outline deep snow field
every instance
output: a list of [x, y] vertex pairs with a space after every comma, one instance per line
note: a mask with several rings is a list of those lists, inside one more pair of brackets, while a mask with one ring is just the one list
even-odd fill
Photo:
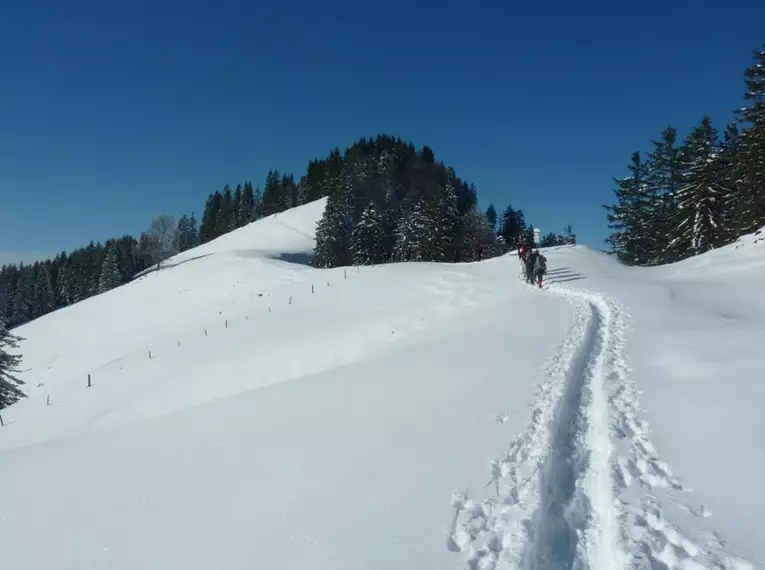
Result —
[[307, 266], [324, 200], [261, 220], [170, 260], [162, 270], [145, 274], [132, 283], [19, 327], [27, 398], [1, 412], [5, 427], [0, 428], [0, 546], [3, 569], [300, 569], [592, 568], [741, 569], [765, 567], [764, 499], [760, 489], [765, 478], [765, 388], [763, 384], [765, 324], [765, 240], [760, 233], [720, 250], [664, 268], [626, 268], [605, 254], [580, 246], [548, 249], [549, 283], [542, 291], [522, 283], [515, 254], [475, 264], [399, 264], [319, 270]]

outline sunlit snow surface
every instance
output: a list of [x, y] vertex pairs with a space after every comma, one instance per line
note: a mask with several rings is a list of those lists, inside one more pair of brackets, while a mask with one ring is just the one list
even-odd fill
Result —
[[579, 246], [547, 250], [551, 283], [543, 292], [521, 283], [516, 255], [474, 264], [405, 264], [317, 271], [307, 264], [323, 200], [260, 221], [172, 259], [162, 270], [21, 327], [27, 399], [5, 410], [0, 435], [0, 562], [8, 569], [345, 569], [570, 567], [578, 561], [592, 568], [762, 568], [765, 551], [758, 519], [765, 509], [759, 486], [765, 468], [762, 340], [765, 336], [765, 244], [752, 235], [727, 248], [673, 266], [650, 269], [625, 268], [606, 255]]

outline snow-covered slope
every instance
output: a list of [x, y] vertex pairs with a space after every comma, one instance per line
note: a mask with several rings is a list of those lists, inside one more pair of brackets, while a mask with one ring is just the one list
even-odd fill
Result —
[[548, 289], [539, 293], [569, 300], [577, 312], [569, 336], [555, 352], [526, 429], [511, 440], [509, 450], [498, 454], [492, 465], [494, 493], [457, 494], [454, 499], [456, 521], [450, 544], [476, 567], [493, 567], [497, 558], [501, 568], [570, 568], [583, 560], [588, 568], [748, 569], [765, 567], [765, 548], [761, 523], [765, 502], [761, 490], [765, 461], [765, 428], [762, 342], [765, 337], [765, 241], [763, 230], [720, 250], [673, 265], [655, 268], [627, 268], [609, 256], [580, 246], [547, 249], [550, 272]]
[[748, 568], [739, 558], [765, 565], [757, 524], [764, 505], [755, 484], [763, 466], [761, 391], [756, 375], [761, 358], [753, 349], [765, 330], [762, 301], [755, 289], [765, 276], [763, 247], [755, 239], [670, 267], [645, 270], [624, 268], [608, 257], [578, 246], [549, 252], [552, 285], [544, 292], [521, 283], [514, 255], [475, 264], [406, 264], [318, 271], [303, 263], [311, 254], [315, 224], [325, 204], [320, 201], [255, 223], [171, 260], [164, 270], [21, 327], [28, 398], [1, 412], [6, 427], [0, 428], [0, 555], [3, 567], [17, 569], [400, 568], [570, 568], [577, 560], [592, 568]]

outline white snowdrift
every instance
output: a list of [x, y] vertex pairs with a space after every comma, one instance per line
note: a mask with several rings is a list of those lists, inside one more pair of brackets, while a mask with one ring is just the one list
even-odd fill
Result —
[[758, 436], [764, 432], [758, 344], [765, 329], [765, 311], [758, 290], [765, 276], [765, 251], [755, 235], [725, 249], [669, 267], [634, 270], [581, 246], [548, 251], [552, 285], [544, 292], [518, 280], [518, 260], [513, 255], [472, 265], [406, 264], [318, 271], [302, 263], [312, 253], [315, 224], [325, 204], [321, 201], [255, 223], [171, 260], [166, 269], [21, 327], [29, 398], [1, 412], [6, 425], [0, 432], [0, 549], [3, 567], [21, 569], [396, 568], [530, 568], [586, 562], [592, 568], [748, 568], [765, 563], [757, 520], [765, 506], [756, 486], [765, 458]]
[[2, 412], [7, 427], [0, 429], [0, 488], [5, 489], [0, 520], [0, 549], [9, 568], [346, 568], [459, 567], [460, 561], [446, 547], [451, 494], [456, 486], [484, 486], [486, 460], [502, 449], [509, 430], [521, 430], [543, 362], [563, 335], [572, 314], [565, 302], [552, 302], [516, 282], [517, 262], [509, 258], [468, 265], [408, 264], [323, 271], [275, 260], [280, 252], [300, 253], [312, 245], [310, 237], [321, 209], [313, 205], [255, 223], [172, 261], [173, 267], [152, 273], [124, 287], [45, 317], [21, 329], [30, 397]]

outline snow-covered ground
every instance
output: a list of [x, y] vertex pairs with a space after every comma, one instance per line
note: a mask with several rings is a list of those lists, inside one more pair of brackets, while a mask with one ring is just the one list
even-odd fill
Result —
[[765, 277], [765, 246], [749, 236], [738, 245], [670, 267], [633, 270], [585, 247], [548, 251], [552, 285], [543, 292], [521, 283], [514, 255], [471, 265], [407, 264], [316, 271], [304, 263], [311, 253], [315, 223], [325, 204], [321, 201], [262, 220], [180, 256], [129, 285], [52, 314], [20, 328], [28, 398], [1, 412], [5, 425], [0, 430], [0, 559], [4, 568], [318, 569], [485, 568], [744, 568], [765, 566], [765, 549], [758, 526], [765, 504], [756, 485], [765, 466], [763, 391], [758, 375], [763, 358], [755, 349], [765, 333], [765, 302], [757, 292]]

